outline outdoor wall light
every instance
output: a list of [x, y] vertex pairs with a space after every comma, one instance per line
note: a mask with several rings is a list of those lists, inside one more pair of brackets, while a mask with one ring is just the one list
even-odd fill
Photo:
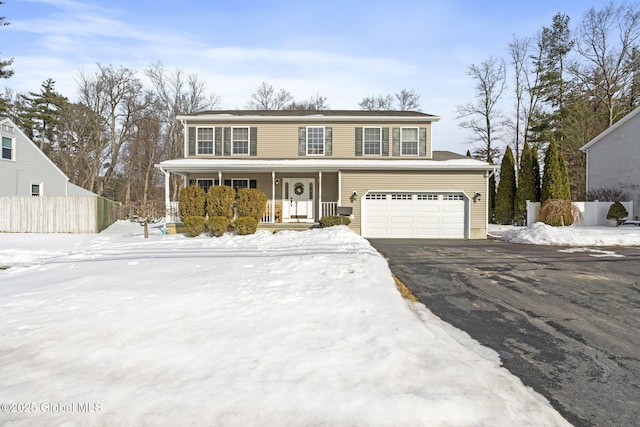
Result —
[[353, 202], [357, 199], [357, 191], [353, 191], [352, 195], [350, 197], [350, 201]]
[[280, 181], [279, 179], [275, 179], [275, 185], [279, 185]]
[[474, 196], [473, 197], [473, 201], [474, 203], [480, 201], [481, 197], [481, 193], [479, 192], [475, 192]]

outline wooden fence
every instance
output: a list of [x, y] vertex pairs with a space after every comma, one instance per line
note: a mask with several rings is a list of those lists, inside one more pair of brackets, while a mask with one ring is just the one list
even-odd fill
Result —
[[118, 217], [118, 203], [98, 196], [0, 196], [0, 232], [29, 233], [97, 233], [111, 225]]

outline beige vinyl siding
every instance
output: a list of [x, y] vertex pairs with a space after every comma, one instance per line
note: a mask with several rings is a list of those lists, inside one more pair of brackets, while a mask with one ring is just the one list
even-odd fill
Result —
[[[361, 199], [370, 190], [392, 191], [399, 190], [422, 191], [439, 191], [464, 192], [470, 199], [478, 191], [481, 195], [481, 199], [478, 203], [471, 202], [470, 238], [486, 238], [486, 180], [484, 176], [484, 171], [436, 171], [422, 172], [386, 171], [382, 172], [368, 171], [342, 171], [341, 206], [352, 206], [354, 219], [350, 226], [360, 234], [361, 224]], [[350, 198], [354, 191], [358, 193], [355, 201], [351, 203]]]
[[[389, 128], [389, 154], [388, 158], [392, 158], [392, 129], [403, 127], [417, 127], [426, 129], [426, 153], [418, 158], [430, 158], [432, 150], [431, 131], [431, 123], [427, 122], [412, 123], [400, 122], [351, 122], [347, 123], [326, 121], [321, 123], [300, 121], [289, 121], [262, 123], [249, 121], [228, 123], [222, 122], [189, 124], [189, 127], [216, 127], [216, 132], [222, 132], [222, 128], [233, 127], [257, 127], [257, 156], [251, 158], [274, 159], [300, 158], [298, 154], [298, 128], [309, 126], [323, 126], [332, 128], [332, 158], [339, 159], [364, 158], [355, 154], [355, 128], [360, 127], [376, 127]], [[415, 159], [419, 156], [398, 156], [393, 159]], [[216, 158], [221, 156], [199, 155], [196, 158]], [[247, 158], [246, 154], [237, 156], [225, 156], [229, 158]], [[364, 156], [368, 159], [376, 156]]]

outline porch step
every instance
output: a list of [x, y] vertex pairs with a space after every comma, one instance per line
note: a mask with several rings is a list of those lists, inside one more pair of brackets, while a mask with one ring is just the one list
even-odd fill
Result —
[[275, 233], [276, 232], [284, 230], [303, 231], [313, 228], [319, 228], [319, 223], [259, 223], [257, 229], [270, 231]]

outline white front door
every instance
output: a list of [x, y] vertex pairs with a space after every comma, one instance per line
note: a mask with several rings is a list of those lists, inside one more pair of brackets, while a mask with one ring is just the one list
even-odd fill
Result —
[[285, 178], [283, 181], [283, 193], [282, 210], [283, 222], [314, 222], [314, 179], [306, 178]]

